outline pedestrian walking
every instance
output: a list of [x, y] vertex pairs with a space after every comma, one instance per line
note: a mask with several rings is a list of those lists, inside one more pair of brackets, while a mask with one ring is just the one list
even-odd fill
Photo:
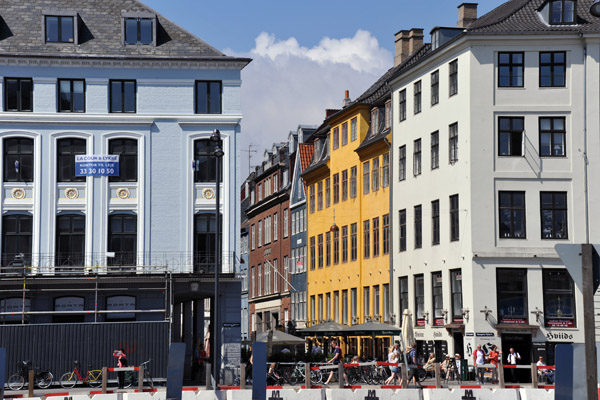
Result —
[[399, 371], [398, 360], [398, 354], [395, 350], [395, 346], [390, 346], [389, 348], [388, 359], [388, 363], [397, 364], [395, 365], [391, 365], [390, 367], [391, 375], [385, 382], [386, 386], [393, 382], [398, 378]]
[[[332, 364], [337, 365], [341, 362], [343, 362], [343, 357], [341, 349], [338, 345], [337, 340], [333, 339], [331, 344], [333, 351], [333, 357], [326, 364]], [[334, 375], [335, 371], [333, 369], [330, 373], [325, 385], [328, 385]], [[349, 386], [347, 376], [344, 369], [343, 378], [347, 387]], [[339, 377], [340, 381], [343, 377]]]
[[[123, 348], [121, 348], [121, 349], [113, 351], [113, 356], [117, 358], [117, 367], [119, 368], [123, 368], [128, 366], [126, 355]], [[117, 371], [118, 379], [118, 386], [119, 390], [124, 388], [125, 380], [125, 371]]]
[[493, 345], [491, 350], [489, 353], [487, 358], [489, 362], [490, 363], [494, 365], [494, 368], [492, 368], [492, 383], [498, 383], [498, 375], [499, 357], [500, 359], [502, 353], [498, 349], [497, 345]]
[[477, 378], [478, 383], [484, 385], [484, 378], [485, 366], [484, 368], [485, 360], [485, 354], [482, 349], [481, 344], [478, 344], [473, 354], [474, 362], [476, 368]]
[[[416, 350], [417, 344], [413, 343], [411, 347], [407, 352], [408, 371], [407, 378], [406, 387], [408, 387], [412, 379], [414, 384], [422, 388], [421, 382], [417, 379], [417, 354]], [[404, 387], [404, 379], [401, 382], [402, 387]]]
[[[521, 360], [521, 357], [518, 352], [515, 351], [514, 348], [510, 348], [510, 351], [508, 356], [507, 357], [507, 361], [509, 365], [517, 365], [517, 362]], [[511, 368], [511, 381], [514, 383], [518, 383], [517, 375], [516, 372], [516, 368]]]

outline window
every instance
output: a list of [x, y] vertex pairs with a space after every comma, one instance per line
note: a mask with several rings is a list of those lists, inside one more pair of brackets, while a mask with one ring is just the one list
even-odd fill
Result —
[[452, 321], [462, 323], [463, 319], [462, 308], [463, 310], [462, 301], [462, 274], [460, 269], [450, 271], [451, 285], [452, 316]]
[[421, 112], [421, 81], [419, 81], [414, 83], [414, 114], [417, 114]]
[[339, 264], [340, 257], [339, 256], [340, 251], [339, 236], [339, 230], [335, 230], [333, 233], [333, 242], [334, 254], [333, 261], [335, 265]]
[[406, 237], [407, 232], [406, 231], [406, 209], [404, 209], [399, 211], [399, 251], [406, 251], [407, 242]]
[[311, 303], [311, 319], [312, 323], [315, 323], [315, 297], [314, 295], [310, 297]]
[[374, 135], [380, 132], [379, 113], [379, 109], [375, 107], [371, 111], [371, 135]]
[[389, 254], [390, 242], [390, 233], [389, 218], [389, 214], [387, 214], [383, 216], [383, 225], [382, 229], [383, 241], [383, 254]]
[[449, 163], [452, 164], [456, 163], [458, 160], [458, 123], [454, 123], [449, 126]]
[[351, 309], [352, 315], [352, 323], [354, 323], [356, 318], [357, 318], [357, 288], [352, 288], [351, 291], [351, 301], [352, 311]]
[[439, 71], [437, 70], [432, 73], [431, 74], [431, 106], [435, 105], [439, 103]]
[[[219, 182], [222, 182], [223, 172], [223, 158], [212, 156], [218, 144], [210, 139], [200, 139], [194, 141], [194, 159], [195, 163], [194, 180], [195, 183], [208, 182], [216, 182], [217, 178], [217, 161], [220, 165], [219, 170]], [[262, 200], [262, 186], [259, 184], [259, 200]]]
[[401, 122], [405, 120], [407, 115], [406, 108], [406, 89], [404, 89], [399, 92], [399, 121]]
[[575, 0], [555, 0], [550, 2], [551, 24], [571, 24], [575, 22]]
[[253, 224], [251, 227], [251, 250], [255, 250], [256, 246], [256, 229], [255, 231], [256, 226]]
[[498, 55], [498, 83], [499, 87], [523, 87], [524, 85], [523, 75], [524, 65], [524, 53], [520, 52], [500, 52]]
[[399, 181], [402, 181], [406, 179], [406, 146], [404, 145], [400, 147], [399, 148]]
[[367, 162], [363, 163], [363, 194], [368, 194], [370, 189], [370, 184], [369, 180], [370, 174], [369, 170], [370, 170], [369, 164], [368, 160]]
[[418, 205], [414, 207], [414, 224], [415, 244], [415, 248], [421, 248], [422, 246], [422, 205]]
[[438, 245], [440, 242], [440, 217], [439, 200], [431, 201], [432, 217], [432, 245]]
[[339, 127], [335, 127], [333, 130], [333, 148], [334, 150], [339, 148]]
[[348, 324], [348, 290], [343, 290], [342, 293], [342, 323], [344, 324]]
[[273, 240], [274, 242], [278, 240], [278, 213], [274, 213], [273, 218]]
[[317, 208], [318, 210], [322, 210], [323, 208], [323, 181], [319, 181], [317, 184]]
[[326, 296], [326, 320], [329, 321], [331, 320], [331, 293], [327, 293]]
[[399, 277], [399, 308], [400, 320], [405, 310], [409, 310], [409, 296], [408, 281], [408, 277]]
[[373, 218], [372, 222], [373, 238], [373, 255], [374, 257], [379, 256], [380, 251], [379, 234], [379, 217], [375, 217], [377, 218]]
[[439, 168], [439, 131], [434, 131], [436, 132], [431, 133], [431, 169], [433, 170]]
[[48, 43], [74, 43], [75, 31], [74, 20], [74, 16], [45, 16], [45, 41]]
[[76, 176], [75, 163], [75, 155], [81, 155], [86, 154], [86, 139], [65, 138], [57, 140], [57, 182], [85, 182], [86, 176]]
[[413, 176], [417, 176], [421, 174], [421, 139], [418, 139], [414, 141], [413, 148]]
[[[216, 218], [214, 212], [202, 212], [195, 215], [195, 230], [193, 247], [194, 255], [194, 266], [195, 272], [203, 271], [207, 272], [212, 270], [214, 274], [216, 243], [217, 238], [216, 233]], [[220, 216], [220, 236], [218, 239], [222, 249], [222, 237], [223, 233], [222, 226], [222, 216]], [[262, 225], [259, 220], [259, 248], [261, 245], [261, 237]]]
[[389, 305], [390, 292], [389, 288], [389, 284], [383, 284], [383, 321], [387, 323], [390, 319]]
[[351, 243], [350, 241], [351, 249], [351, 261], [353, 261], [357, 260], [357, 254], [358, 250], [357, 245], [357, 223], [353, 223], [352, 225], [351, 223]]
[[563, 157], [566, 155], [565, 148], [565, 135], [566, 137], [565, 121], [565, 117], [555, 117], [551, 118], [539, 118], [540, 132], [539, 144], [540, 148], [540, 156], [549, 157]]
[[364, 305], [363, 303], [363, 308], [365, 319], [371, 315], [370, 312], [370, 288], [368, 287], [364, 287], [363, 290], [363, 299]]
[[327, 232], [326, 233], [326, 266], [330, 266], [331, 264], [331, 232], [329, 231]]
[[540, 87], [565, 87], [566, 62], [566, 52], [540, 52], [539, 59], [539, 83]]
[[381, 186], [384, 188], [389, 186], [390, 179], [389, 170], [389, 162], [390, 158], [389, 153], [385, 153], [382, 157], [383, 157], [382, 170], [382, 179]]
[[373, 308], [374, 308], [373, 312], [374, 316], [376, 319], [376, 321], [379, 321], [380, 313], [380, 287], [379, 285], [375, 285], [374, 287], [373, 285]]
[[[137, 216], [133, 214], [120, 214], [116, 213], [109, 215], [109, 226], [108, 251], [115, 253], [114, 257], [107, 258], [107, 264], [110, 266], [135, 266], [137, 263]], [[212, 253], [214, 256], [214, 245]], [[214, 215], [213, 217], [213, 225], [214, 223]]]
[[526, 239], [525, 205], [525, 192], [519, 191], [499, 191], [499, 204], [500, 238], [509, 238]]
[[568, 239], [567, 218], [567, 192], [540, 192], [541, 228], [542, 239]]
[[524, 119], [521, 117], [499, 117], [499, 141], [498, 146], [499, 152], [499, 156], [524, 156]]
[[333, 175], [333, 203], [335, 204], [339, 203], [339, 173], [337, 173]]
[[348, 123], [346, 122], [345, 121], [342, 125], [342, 144], [343, 146], [347, 144], [348, 142]]
[[34, 139], [18, 137], [16, 138], [8, 138], [4, 139], [3, 148], [4, 146], [4, 182], [33, 182], [34, 150]]
[[310, 186], [310, 193], [309, 197], [310, 203], [310, 213], [314, 213], [315, 211], [315, 189], [314, 184]]
[[109, 142], [109, 154], [115, 155], [119, 155], [119, 176], [109, 176], [109, 182], [137, 182], [138, 156], [138, 141], [135, 139], [111, 139]]
[[370, 258], [370, 222], [369, 220], [365, 220], [364, 222], [363, 220], [363, 255], [365, 259]]
[[323, 234], [319, 234], [318, 237], [318, 268], [323, 268], [323, 250], [324, 252], [323, 245]]
[[56, 244], [55, 265], [71, 267], [84, 265], [85, 239], [85, 216], [81, 214], [61, 214], [57, 216], [56, 227]]
[[425, 309], [424, 282], [424, 275], [414, 275], [415, 293], [415, 314], [417, 322], [416, 321], [417, 326], [425, 326], [425, 314]]
[[[15, 265], [21, 265], [25, 266], [30, 265], [31, 261], [32, 245], [32, 231], [33, 219], [31, 214], [7, 214], [2, 217], [2, 254], [1, 265], [5, 267]], [[20, 254], [23, 254], [23, 261], [21, 264]], [[14, 272], [22, 273], [22, 269]]]
[[331, 178], [327, 177], [325, 181], [325, 202], [326, 208], [329, 208], [331, 204]]
[[357, 117], [355, 117], [351, 119], [351, 141], [353, 141], [357, 140]]
[[459, 241], [459, 199], [458, 194], [449, 197], [450, 209], [450, 241]]
[[[258, 292], [257, 296], [261, 296], [263, 295], [262, 286], [263, 275], [262, 270], [262, 265], [260, 264], [258, 264]], [[266, 269], [266, 264], [265, 267]]]
[[322, 322], [323, 320], [323, 296], [324, 295], [320, 294], [318, 296], [318, 310], [319, 322]]
[[342, 262], [348, 262], [348, 227], [347, 225], [342, 227]]
[[125, 18], [124, 22], [125, 26], [125, 44], [130, 45], [134, 45], [138, 44], [145, 45], [150, 45], [154, 43], [153, 36], [154, 38], [154, 22], [152, 18]]
[[259, 248], [262, 246], [263, 240], [263, 222], [264, 221], [260, 220], [258, 222], [258, 246]]
[[358, 167], [354, 166], [351, 168], [350, 187], [350, 197], [352, 198], [356, 198], [357, 196], [357, 168]]
[[455, 60], [449, 63], [449, 96], [452, 96], [458, 93], [458, 60]]
[[274, 259], [273, 262], [273, 293], [277, 293], [279, 291], [279, 287], [278, 282], [280, 278], [280, 275], [278, 267], [278, 259]]
[[285, 208], [283, 212], [283, 237], [286, 238], [288, 237], [289, 229], [288, 225], [289, 219], [289, 209]]
[[311, 270], [315, 270], [315, 238], [314, 236], [310, 238], [310, 264]]
[[388, 100], [385, 104], [385, 112], [384, 125], [385, 129], [389, 129], [391, 126], [391, 101]]
[[342, 201], [346, 201], [348, 198], [348, 170], [344, 170], [343, 172], [342, 170]]
[[497, 304], [500, 323], [527, 323], [528, 312], [527, 301], [527, 270], [514, 268], [498, 268], [496, 271], [497, 284]]
[[432, 289], [433, 311], [434, 326], [443, 326], [445, 321], [443, 312], [442, 312], [444, 308], [443, 303], [443, 295], [442, 276], [442, 272], [434, 272], [431, 274], [432, 282]]
[[333, 314], [334, 316], [334, 321], [337, 323], [339, 323], [339, 291], [334, 291], [334, 302], [333, 306], [334, 310]]
[[546, 327], [575, 327], [575, 305], [574, 286], [572, 278], [566, 269], [544, 269], [543, 272], [544, 319]]
[[58, 112], [85, 112], [85, 80], [59, 79], [58, 82], [59, 93]]
[[33, 111], [33, 82], [31, 78], [5, 78], [4, 83], [4, 107], [5, 111], [16, 111], [20, 112], [25, 111]]
[[111, 80], [109, 84], [110, 90], [110, 113], [136, 113], [136, 80]]
[[195, 84], [196, 97], [195, 112], [197, 114], [222, 114], [222, 81], [197, 81]]
[[379, 158], [377, 157], [372, 159], [372, 178], [371, 180], [372, 184], [372, 191], [374, 192], [378, 190], [379, 188]]

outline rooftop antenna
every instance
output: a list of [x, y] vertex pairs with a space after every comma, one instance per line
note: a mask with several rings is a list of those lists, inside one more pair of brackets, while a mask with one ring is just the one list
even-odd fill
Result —
[[248, 175], [250, 174], [251, 170], [251, 161], [252, 153], [257, 153], [257, 150], [253, 150], [253, 148], [260, 147], [259, 145], [254, 145], [251, 143], [250, 143], [247, 150], [240, 150], [247, 153], [248, 153]]

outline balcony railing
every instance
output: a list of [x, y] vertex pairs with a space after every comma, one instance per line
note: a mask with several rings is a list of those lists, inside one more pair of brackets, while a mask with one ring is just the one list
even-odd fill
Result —
[[[31, 275], [59, 275], [152, 274], [176, 273], [207, 275], [214, 275], [215, 269], [215, 258], [214, 253], [170, 252], [126, 252], [104, 253], [78, 253], [5, 253], [0, 256], [0, 276]], [[228, 274], [236, 272], [234, 266], [236, 259], [234, 253], [223, 253], [221, 257], [220, 273]]]

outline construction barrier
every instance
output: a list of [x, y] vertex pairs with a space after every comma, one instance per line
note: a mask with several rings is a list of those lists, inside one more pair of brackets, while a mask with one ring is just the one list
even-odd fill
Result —
[[479, 389], [457, 388], [455, 389], [427, 389], [423, 390], [423, 400], [459, 400], [466, 399], [489, 400], [520, 400], [519, 390], [515, 389]]

